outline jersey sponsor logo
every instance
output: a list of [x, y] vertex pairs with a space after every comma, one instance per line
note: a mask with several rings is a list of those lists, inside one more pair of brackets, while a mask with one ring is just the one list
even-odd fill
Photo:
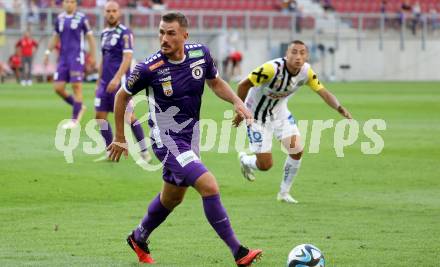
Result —
[[288, 91], [286, 92], [278, 92], [276, 93], [272, 92], [268, 92], [267, 96], [270, 98], [275, 99], [279, 99], [284, 98], [290, 95], [292, 93]]
[[182, 167], [184, 167], [190, 163], [199, 160], [198, 156], [191, 150], [185, 152], [180, 154], [180, 155], [176, 157], [176, 159]]
[[194, 62], [190, 64], [190, 68], [193, 68], [194, 67], [202, 64], [205, 63], [205, 59], [201, 59], [199, 60]]
[[168, 75], [170, 74], [170, 70], [167, 66], [167, 68], [159, 69], [157, 72], [158, 75]]
[[134, 70], [131, 74], [127, 82], [127, 89], [131, 89], [133, 87], [134, 83], [135, 83], [139, 80], [140, 74], [138, 70]]
[[162, 60], [159, 61], [149, 67], [149, 70], [152, 71], [158, 68], [164, 64], [166, 63]]
[[158, 80], [161, 82], [164, 82], [171, 81], [171, 76], [167, 76]]
[[192, 69], [192, 75], [194, 79], [198, 79], [197, 80], [202, 78], [203, 74], [203, 70], [201, 66], [197, 66]]
[[204, 55], [204, 54], [203, 50], [199, 49], [197, 50], [192, 50], [188, 52], [189, 58], [194, 58], [203, 57]]
[[172, 86], [171, 81], [166, 81], [168, 82], [163, 82], [162, 84], [162, 88], [165, 95], [169, 97], [170, 96], [173, 94], [173, 90]]

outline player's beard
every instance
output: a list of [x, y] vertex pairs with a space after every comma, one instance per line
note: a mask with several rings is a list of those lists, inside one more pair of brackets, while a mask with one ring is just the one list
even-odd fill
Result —
[[110, 20], [107, 20], [108, 25], [112, 28], [118, 25], [119, 23], [118, 19], [117, 21], [116, 19], [112, 24]]
[[161, 51], [164, 55], [168, 56], [173, 54], [176, 52], [172, 50], [171, 46], [167, 45], [165, 46], [161, 46]]

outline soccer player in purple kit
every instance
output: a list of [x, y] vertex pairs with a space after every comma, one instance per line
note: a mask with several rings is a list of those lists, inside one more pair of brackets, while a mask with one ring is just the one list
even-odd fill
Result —
[[[119, 4], [115, 1], [108, 1], [105, 5], [105, 18], [108, 26], [101, 34], [101, 43], [102, 59], [99, 68], [99, 77], [97, 84], [95, 103], [95, 117], [101, 129], [101, 134], [106, 142], [106, 147], [111, 144], [113, 137], [111, 126], [107, 120], [108, 112], [113, 112], [114, 108], [114, 100], [116, 92], [120, 88], [121, 82], [125, 82], [126, 78], [129, 74], [133, 51], [133, 35], [130, 29], [120, 23], [120, 18], [121, 14]], [[133, 133], [140, 146], [140, 156], [147, 162], [151, 161], [151, 157], [147, 150], [142, 127], [133, 114], [131, 114], [129, 122]], [[103, 159], [108, 159], [106, 155]]]
[[[52, 39], [49, 43], [48, 49], [46, 50], [44, 60], [44, 65], [48, 65], [48, 57], [59, 41], [61, 45], [60, 54], [56, 71], [54, 75], [54, 86], [55, 92], [73, 107], [72, 119], [62, 127], [66, 129], [76, 127], [82, 116], [85, 110], [85, 106], [83, 105], [82, 84], [84, 73], [85, 54], [84, 47], [84, 36], [87, 40], [89, 45], [90, 60], [90, 64], [95, 65], [95, 56], [96, 44], [86, 15], [77, 11], [77, 0], [63, 0], [63, 6], [64, 12], [58, 15], [54, 25], [55, 31]], [[73, 96], [68, 93], [65, 89], [66, 83], [72, 83]]]
[[153, 263], [148, 246], [147, 241], [150, 235], [182, 201], [189, 185], [195, 188], [201, 196], [206, 218], [218, 235], [230, 249], [235, 259], [237, 266], [249, 266], [262, 255], [262, 249], [249, 249], [241, 245], [234, 233], [227, 214], [220, 200], [219, 189], [215, 178], [207, 169], [199, 158], [199, 129], [198, 124], [202, 97], [205, 81], [218, 97], [233, 104], [236, 112], [242, 116], [248, 123], [252, 123], [252, 115], [226, 82], [219, 77], [208, 48], [200, 44], [184, 44], [188, 37], [187, 29], [188, 25], [186, 17], [180, 13], [168, 13], [163, 15], [159, 28], [159, 35], [161, 50], [142, 63], [138, 64], [123, 87], [116, 95], [115, 108], [116, 135], [113, 143], [109, 146], [110, 158], [114, 161], [119, 161], [121, 154], [127, 155], [127, 146], [124, 135], [124, 113], [131, 96], [143, 90], [148, 88], [149, 108], [150, 112], [149, 121], [154, 152], [163, 165], [163, 187], [160, 194], [155, 197], [149, 205], [147, 213], [139, 225], [127, 238], [127, 242], [137, 255], [140, 262]]

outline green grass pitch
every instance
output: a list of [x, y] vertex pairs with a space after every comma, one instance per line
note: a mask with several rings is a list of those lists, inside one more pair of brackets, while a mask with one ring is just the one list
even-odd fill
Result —
[[[311, 243], [323, 250], [328, 266], [438, 266], [440, 262], [439, 238], [440, 234], [440, 83], [362, 83], [333, 83], [327, 85], [349, 109], [361, 125], [370, 118], [381, 118], [387, 122], [387, 130], [378, 132], [386, 144], [380, 155], [364, 155], [361, 151], [361, 141], [369, 141], [362, 132], [356, 142], [344, 150], [346, 156], [338, 159], [333, 148], [333, 130], [325, 130], [321, 139], [320, 153], [305, 153], [301, 170], [294, 184], [293, 194], [301, 202], [297, 206], [275, 202], [285, 157], [278, 145], [274, 146], [274, 166], [270, 171], [257, 173], [257, 180], [251, 184], [241, 177], [232, 138], [229, 153], [218, 154], [218, 141], [212, 151], [202, 153], [203, 160], [219, 181], [223, 200], [237, 236], [246, 246], [263, 248], [264, 256], [258, 266], [285, 266], [288, 252], [297, 244]], [[99, 155], [87, 155], [82, 150], [83, 141], [91, 141], [82, 130], [80, 146], [74, 151], [74, 164], [67, 164], [61, 152], [55, 149], [54, 140], [57, 123], [70, 116], [70, 108], [54, 94], [50, 84], [38, 84], [31, 87], [23, 87], [12, 84], [0, 84], [0, 266], [138, 266], [137, 259], [125, 243], [125, 237], [140, 221], [150, 200], [162, 189], [161, 171], [147, 172], [138, 167], [131, 158], [117, 164], [92, 162]], [[185, 200], [151, 236], [151, 249], [158, 266], [233, 266], [233, 260], [227, 248], [211, 228], [204, 216], [200, 198], [193, 190], [189, 190]], [[340, 116], [309, 89], [303, 88], [290, 101], [289, 105], [296, 118], [301, 120], [330, 119], [341, 120]], [[223, 111], [232, 107], [216, 98], [211, 91], [206, 90], [201, 117], [223, 121]], [[93, 85], [86, 85], [84, 91], [87, 112], [83, 123], [93, 118]], [[145, 105], [136, 109], [138, 116], [145, 110]]]

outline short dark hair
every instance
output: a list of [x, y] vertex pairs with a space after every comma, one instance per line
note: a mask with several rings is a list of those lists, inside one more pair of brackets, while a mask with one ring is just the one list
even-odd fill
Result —
[[292, 45], [296, 44], [303, 45], [307, 47], [307, 46], [303, 41], [299, 40], [296, 40], [292, 41], [289, 45], [289, 46]]
[[170, 12], [163, 15], [162, 16], [162, 21], [169, 23], [176, 21], [177, 21], [180, 27], [187, 28], [189, 24], [187, 19], [186, 16], [179, 12]]

